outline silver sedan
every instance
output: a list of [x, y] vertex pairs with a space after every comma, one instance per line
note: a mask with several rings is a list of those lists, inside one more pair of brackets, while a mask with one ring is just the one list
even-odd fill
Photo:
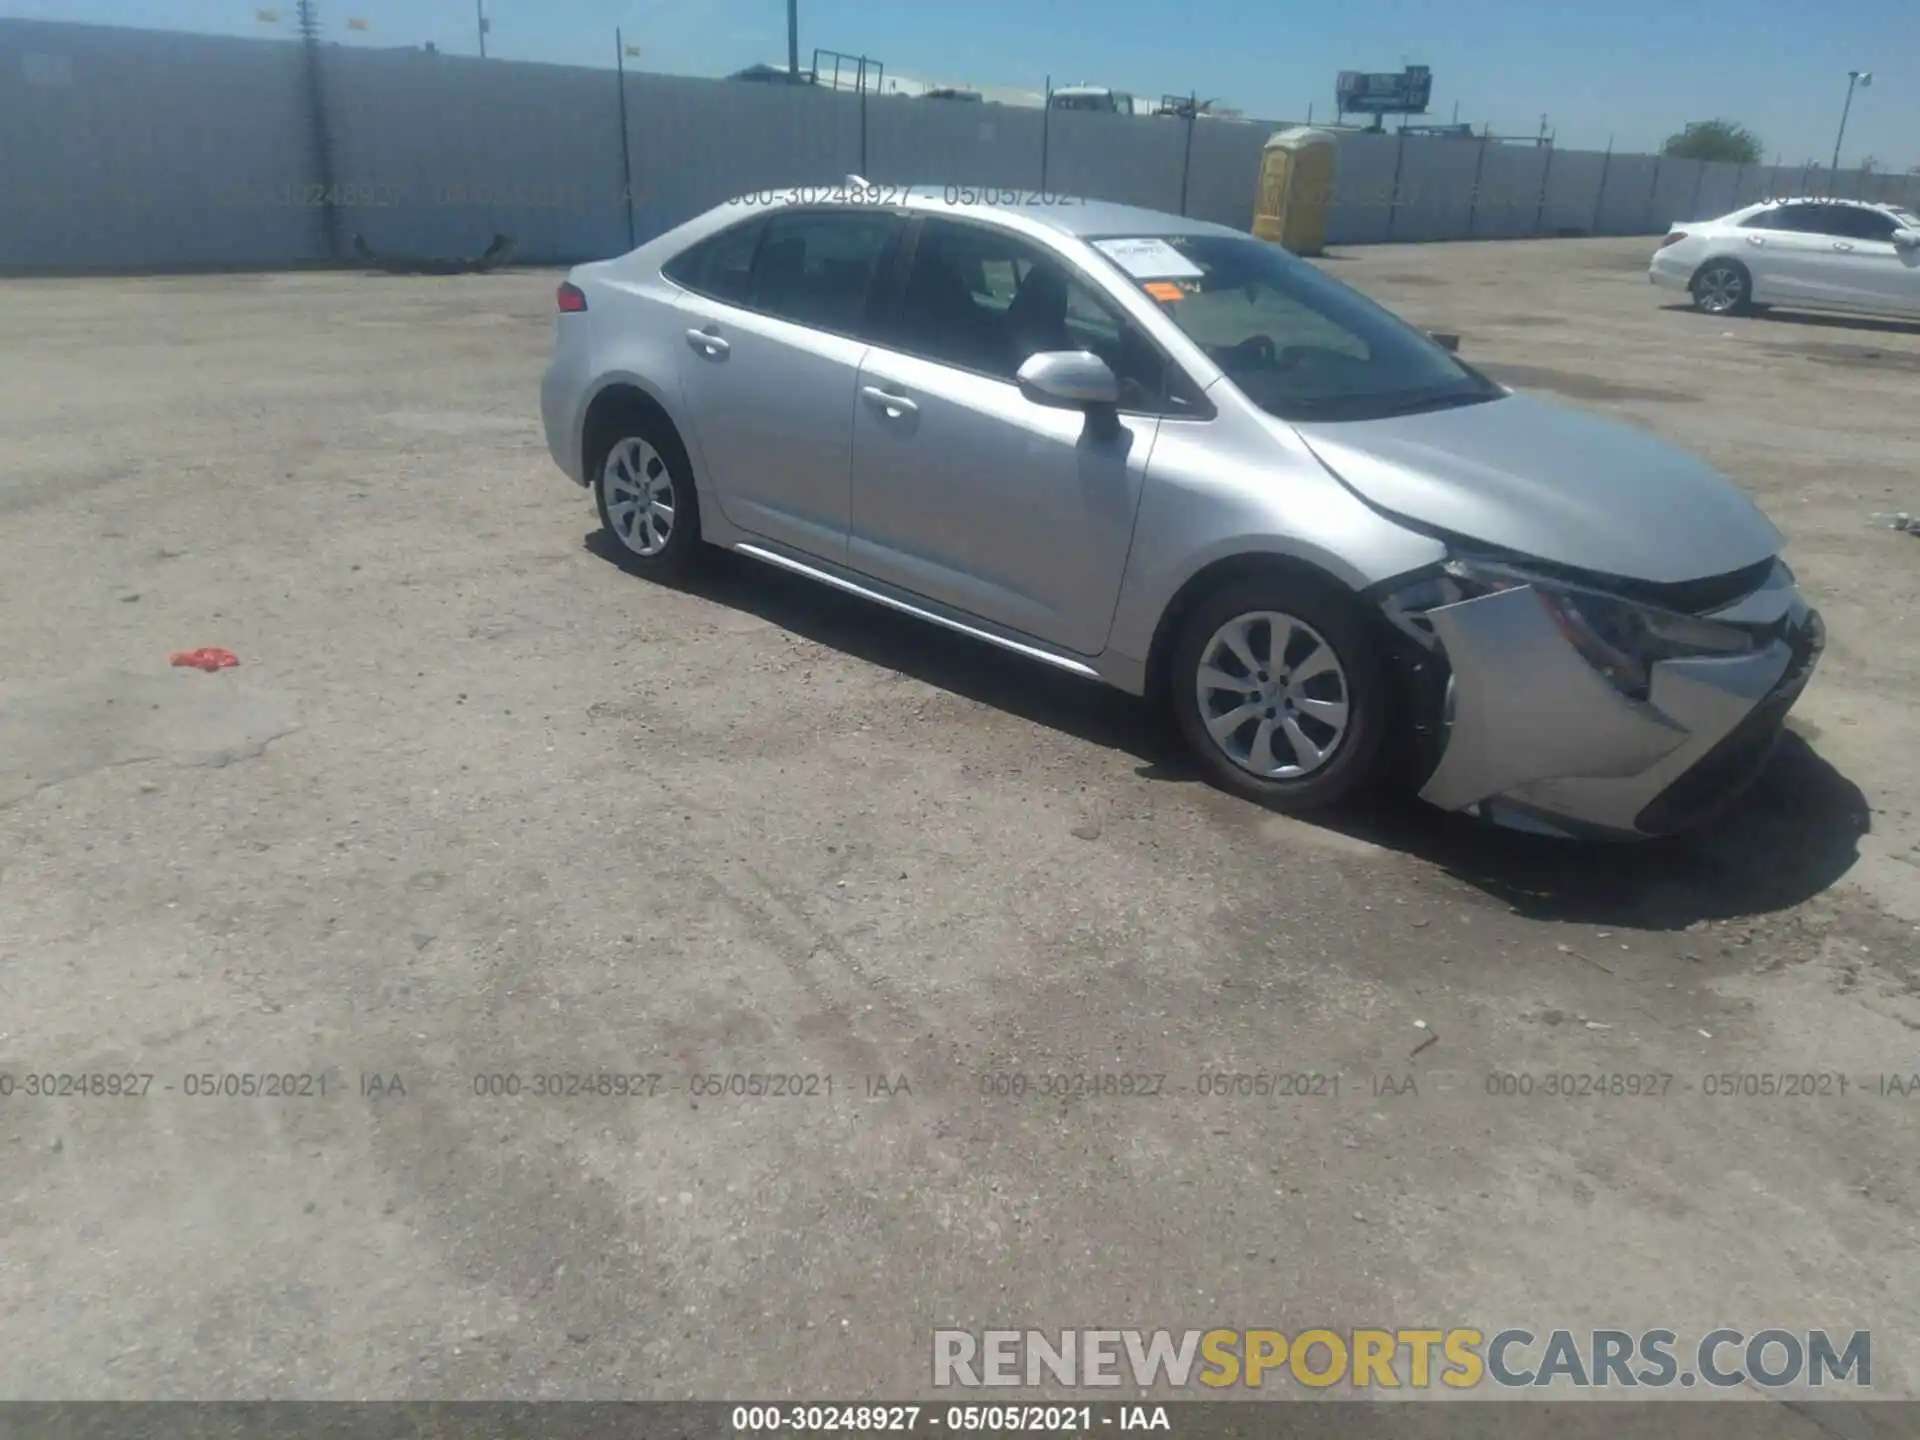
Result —
[[1756, 777], [1818, 658], [1824, 631], [1778, 555], [1782, 537], [1732, 481], [1639, 431], [1513, 393], [1326, 273], [1240, 231], [1114, 204], [876, 186], [855, 177], [831, 191], [722, 205], [619, 258], [574, 268], [559, 289], [554, 352], [541, 395], [550, 452], [569, 477], [594, 493], [605, 528], [635, 571], [665, 578], [716, 545], [1168, 706], [1206, 774], [1226, 789], [1290, 812], [1324, 807], [1383, 777], [1439, 806], [1547, 834], [1625, 838], [1690, 829], [1718, 812]]

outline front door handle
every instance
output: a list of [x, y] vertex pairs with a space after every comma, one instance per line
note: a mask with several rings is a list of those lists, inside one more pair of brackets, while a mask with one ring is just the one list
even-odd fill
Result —
[[870, 404], [879, 409], [890, 419], [897, 419], [918, 412], [918, 405], [906, 396], [888, 391], [880, 387], [870, 385], [862, 387], [861, 394]]
[[1759, 247], [1765, 244], [1764, 236], [1750, 235], [1746, 237], [1747, 242], [1750, 246]]
[[725, 357], [730, 351], [730, 344], [715, 332], [696, 328], [686, 331], [686, 337], [691, 347], [712, 358]]
[[1833, 241], [1832, 248], [1838, 251], [1851, 251], [1856, 248], [1851, 242], [1841, 241]]

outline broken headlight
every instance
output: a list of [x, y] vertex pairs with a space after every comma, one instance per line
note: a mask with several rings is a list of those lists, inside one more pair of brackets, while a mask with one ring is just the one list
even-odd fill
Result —
[[1642, 701], [1648, 697], [1651, 667], [1660, 660], [1748, 653], [1756, 647], [1756, 635], [1746, 628], [1656, 607], [1501, 564], [1457, 557], [1446, 562], [1443, 571], [1460, 601], [1523, 587], [1530, 590], [1567, 642], [1626, 697]]

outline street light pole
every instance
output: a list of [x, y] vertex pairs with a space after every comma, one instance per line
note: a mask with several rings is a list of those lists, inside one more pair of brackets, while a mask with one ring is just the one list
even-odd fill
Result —
[[1834, 149], [1830, 178], [1830, 191], [1837, 175], [1840, 162], [1841, 147], [1850, 110], [1851, 102], [1856, 84], [1865, 87], [1871, 84], [1871, 72], [1849, 71], [1849, 85]]
[[791, 82], [798, 83], [799, 77], [798, 54], [798, 33], [797, 0], [787, 0], [787, 23], [789, 66], [789, 78]]
[[488, 30], [488, 23], [484, 8], [484, 0], [475, 0], [476, 8], [476, 18], [479, 54], [480, 58], [486, 58], [486, 38]]

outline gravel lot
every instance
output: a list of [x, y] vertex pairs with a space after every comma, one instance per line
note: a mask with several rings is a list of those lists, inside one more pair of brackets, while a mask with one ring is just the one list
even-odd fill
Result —
[[[1375, 248], [1325, 263], [1506, 379], [1636, 422], [1703, 453], [1748, 485], [1790, 537], [1789, 556], [1831, 626], [1830, 654], [1761, 790], [1726, 826], [1687, 844], [1599, 851], [1505, 838], [1408, 806], [1309, 827], [1200, 785], [1132, 701], [724, 556], [684, 592], [633, 579], [600, 546], [589, 499], [549, 465], [535, 415], [555, 273], [412, 280], [340, 274], [0, 284], [0, 1073], [152, 1073], [144, 1099], [0, 1098], [0, 1398], [924, 1395], [933, 1327], [1457, 1325], [1873, 1328], [1878, 1392], [1920, 1396], [1920, 1102], [1869, 1093], [1871, 1076], [1920, 1072], [1919, 541], [1867, 525], [1869, 512], [1920, 508], [1920, 326], [1694, 316], [1645, 283], [1646, 240]], [[483, 1098], [475, 1078], [552, 1072], [829, 1075], [833, 1090], [795, 1098]], [[1573, 1101], [1488, 1095], [1494, 1073], [1672, 1073], [1666, 1098]], [[987, 1098], [992, 1075], [1163, 1073], [1153, 1098]], [[1812, 1071], [1856, 1077], [1845, 1096], [1708, 1098], [1708, 1074]], [[1338, 1096], [1225, 1100], [1196, 1093], [1212, 1070], [1339, 1076]], [[325, 1073], [325, 1098], [208, 1098], [189, 1076]], [[225, 645], [244, 663], [218, 676], [168, 668], [170, 651]], [[1825, 1434], [1779, 1406], [1741, 1435]]]

